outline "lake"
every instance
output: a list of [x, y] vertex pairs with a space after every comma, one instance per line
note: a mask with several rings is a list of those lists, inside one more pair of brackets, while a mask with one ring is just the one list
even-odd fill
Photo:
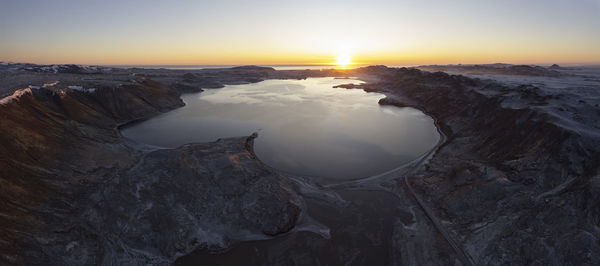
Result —
[[122, 129], [122, 135], [136, 141], [161, 147], [176, 147], [186, 143], [215, 141], [219, 138], [245, 136], [257, 131], [258, 137], [254, 143], [254, 151], [260, 160], [274, 168], [294, 174], [329, 180], [348, 180], [368, 177], [393, 169], [419, 157], [434, 147], [440, 138], [432, 119], [417, 109], [388, 106], [380, 106], [377, 101], [385, 96], [378, 93], [369, 93], [356, 89], [333, 88], [336, 84], [361, 83], [358, 79], [309, 78], [305, 80], [269, 80], [251, 84], [229, 85], [220, 89], [210, 89], [200, 93], [186, 94], [182, 96], [186, 106]]

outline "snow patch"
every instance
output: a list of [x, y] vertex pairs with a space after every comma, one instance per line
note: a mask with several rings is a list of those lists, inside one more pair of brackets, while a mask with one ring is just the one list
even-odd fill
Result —
[[86, 93], [91, 93], [95, 91], [97, 89], [95, 88], [85, 88], [82, 86], [78, 86], [72, 85], [67, 87], [70, 88], [68, 89], [79, 91]]
[[52, 87], [58, 84], [59, 82], [60, 81], [56, 81], [54, 82], [48, 83], [44, 83], [42, 87], [45, 88]]
[[65, 246], [65, 250], [68, 252], [75, 247], [78, 246], [78, 242], [77, 241], [73, 241], [69, 243]]
[[21, 89], [14, 92], [12, 95], [4, 97], [5, 98], [0, 99], [0, 105], [5, 105], [13, 101], [13, 100], [17, 100], [22, 96], [27, 94], [31, 95], [32, 93], [31, 88], [24, 88], [26, 89]]

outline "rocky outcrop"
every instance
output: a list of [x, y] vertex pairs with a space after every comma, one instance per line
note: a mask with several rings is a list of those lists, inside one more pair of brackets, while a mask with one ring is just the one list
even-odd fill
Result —
[[555, 70], [562, 69], [562, 67], [561, 67], [557, 64], [553, 64], [549, 67], [547, 68]]
[[419, 66], [416, 68], [427, 71], [432, 71], [451, 72], [457, 74], [473, 74], [477, 75], [486, 74], [514, 75], [527, 76], [535, 76], [556, 77], [561, 76], [561, 73], [557, 71], [557, 68], [545, 68], [540, 66], [522, 65], [496, 64], [486, 64], [484, 65], [433, 65]]
[[[223, 84], [215, 80], [215, 78], [207, 77], [201, 75], [197, 75], [192, 73], [187, 73], [182, 76], [183, 80], [174, 84], [179, 84], [182, 89], [178, 89], [179, 91], [184, 92], [196, 92], [200, 90], [190, 90], [189, 87], [203, 88], [212, 89], [221, 88], [225, 86]], [[185, 88], [186, 84], [189, 88]]]
[[[491, 265], [510, 264], [553, 264], [598, 265], [600, 207], [598, 170], [600, 163], [600, 137], [597, 123], [590, 121], [600, 119], [600, 112], [591, 112], [594, 102], [582, 102], [578, 106], [570, 104], [585, 98], [587, 94], [574, 95], [570, 89], [559, 93], [531, 86], [508, 87], [503, 85], [440, 73], [429, 73], [406, 69], [386, 69], [380, 74], [386, 77], [381, 83], [364, 85], [389, 95], [379, 103], [416, 107], [433, 116], [448, 139], [426, 165], [410, 176], [409, 180], [435, 214], [477, 264]], [[569, 110], [570, 115], [558, 114], [557, 110]]]
[[134, 264], [160, 264], [172, 262], [178, 257], [200, 246], [224, 248], [240, 237], [254, 236], [261, 238], [286, 232], [294, 226], [301, 213], [302, 201], [285, 179], [258, 161], [250, 150], [253, 137], [221, 140], [214, 143], [186, 145], [177, 149], [153, 150], [121, 138], [116, 126], [175, 108], [183, 105], [178, 93], [161, 83], [142, 78], [129, 84], [112, 87], [102, 87], [90, 92], [60, 88], [25, 89], [3, 99], [0, 105], [0, 183], [0, 258], [1, 264], [39, 265]]
[[98, 67], [92, 66], [82, 66], [73, 64], [55, 65], [40, 65], [28, 64], [20, 69], [25, 71], [45, 73], [52, 73], [75, 74], [97, 74], [101, 73]]

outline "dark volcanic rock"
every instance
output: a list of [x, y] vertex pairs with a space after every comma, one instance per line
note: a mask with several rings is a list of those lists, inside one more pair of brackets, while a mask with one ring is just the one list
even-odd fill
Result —
[[554, 64], [549, 67], [547, 68], [555, 70], [561, 69], [561, 68], [558, 64]]
[[559, 76], [560, 74], [559, 72], [551, 70], [548, 70], [544, 68], [539, 66], [518, 65], [516, 66], [508, 66], [506, 74], [518, 75], [537, 76]]
[[73, 64], [57, 65], [37, 65], [29, 64], [22, 67], [23, 70], [32, 72], [51, 73], [74, 74], [97, 74], [101, 73], [97, 67], [85, 67], [78, 65]]
[[332, 87], [336, 88], [340, 88], [351, 89], [359, 88], [362, 86], [350, 83], [348, 84], [342, 84], [334, 86]]
[[518, 75], [523, 76], [539, 76], [556, 77], [561, 76], [560, 72], [553, 70], [555, 68], [546, 68], [538, 66], [522, 65], [494, 64], [489, 64], [485, 65], [429, 65], [416, 67], [419, 69], [427, 71], [436, 71], [465, 74], [474, 74], [478, 75], [483, 74]]
[[285, 179], [260, 163], [249, 149], [253, 138], [228, 139], [206, 144], [190, 144], [179, 148], [151, 151], [122, 139], [116, 129], [118, 125], [183, 106], [179, 93], [158, 82], [143, 79], [116, 87], [99, 88], [91, 92], [56, 88], [24, 89], [0, 101], [0, 183], [0, 264], [54, 265], [125, 264], [133, 265], [166, 264], [199, 246], [225, 248], [239, 237], [247, 235], [275, 235], [290, 230], [299, 218], [302, 202]]
[[[106, 180], [84, 200], [85, 204], [77, 208], [80, 218], [75, 221], [62, 221], [48, 225], [55, 228], [70, 227], [72, 231], [59, 234], [47, 233], [44, 237], [57, 240], [56, 245], [68, 247], [69, 243], [74, 243], [74, 249], [55, 249], [48, 245], [44, 251], [70, 264], [90, 263], [119, 264], [125, 261], [129, 264], [166, 263], [201, 246], [215, 248], [225, 248], [238, 237], [249, 234], [262, 234], [273, 235], [290, 230], [295, 224], [301, 210], [301, 200], [283, 178], [262, 166], [246, 148], [251, 139], [245, 138], [218, 140], [214, 143], [186, 145], [176, 149], [157, 150], [144, 155], [132, 167], [121, 170], [115, 177]], [[101, 262], [94, 257], [102, 257]]]
[[200, 86], [194, 86], [183, 83], [182, 83], [177, 82], [170, 85], [171, 88], [182, 93], [186, 93], [201, 92], [204, 90], [199, 87]]
[[[184, 83], [177, 82], [174, 84], [176, 89], [181, 92], [197, 92], [201, 91], [201, 88], [221, 88], [225, 86], [214, 78], [210, 77], [205, 77], [201, 75], [197, 75], [192, 73], [187, 73], [182, 76]], [[191, 88], [196, 86], [196, 89]]]
[[66, 73], [77, 74], [81, 74], [85, 73], [84, 69], [81, 67], [77, 65], [69, 64], [71, 65], [62, 65], [58, 67], [58, 73]]
[[600, 112], [589, 112], [591, 103], [585, 102], [575, 108], [569, 107], [574, 117], [589, 117], [577, 120], [555, 115], [551, 106], [564, 106], [570, 104], [534, 86], [526, 85], [511, 87], [440, 73], [419, 73], [409, 70], [385, 70], [381, 75], [387, 77], [384, 82], [369, 85], [389, 95], [379, 103], [416, 107], [435, 117], [447, 140], [425, 166], [413, 174], [409, 180], [426, 200], [426, 205], [434, 209], [435, 216], [444, 222], [444, 227], [457, 239], [465, 253], [471, 257], [475, 264], [489, 265], [518, 264], [553, 264], [594, 265], [599, 264], [600, 238], [598, 224], [600, 213], [600, 186], [598, 180], [598, 171], [600, 164], [600, 137], [597, 124], [586, 119], [600, 119]]

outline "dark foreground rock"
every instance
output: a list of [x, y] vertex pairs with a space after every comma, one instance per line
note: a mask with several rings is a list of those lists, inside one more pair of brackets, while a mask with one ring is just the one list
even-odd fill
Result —
[[251, 138], [237, 138], [218, 141], [214, 143], [186, 145], [176, 149], [158, 150], [143, 155], [132, 167], [118, 171], [114, 177], [105, 179], [68, 207], [78, 219], [55, 220], [44, 217], [46, 232], [38, 234], [37, 239], [46, 239], [49, 243], [32, 242], [32, 246], [41, 246], [41, 253], [34, 253], [35, 249], [28, 249], [26, 263], [36, 262], [30, 258], [39, 258], [41, 262], [76, 265], [88, 264], [131, 265], [165, 264], [200, 247], [218, 249], [225, 248], [239, 238], [246, 238], [250, 235], [274, 235], [286, 232], [294, 226], [301, 212], [301, 200], [285, 181], [278, 175], [262, 166], [246, 148]]
[[409, 183], [415, 187], [418, 195], [433, 212], [433, 219], [437, 219], [475, 264], [488, 265], [514, 264], [519, 265], [600, 265], [600, 180], [598, 174], [600, 163], [600, 111], [597, 107], [600, 90], [592, 88], [545, 89], [529, 85], [511, 87], [500, 84], [441, 73], [431, 73], [410, 69], [389, 69], [380, 72], [381, 82], [363, 85], [387, 95], [380, 103], [401, 106], [414, 106], [433, 116], [448, 139], [427, 163], [408, 177]]
[[252, 137], [220, 140], [214, 143], [186, 145], [176, 149], [152, 150], [123, 139], [117, 129], [119, 125], [182, 106], [179, 93], [158, 82], [142, 79], [133, 83], [113, 88], [97, 88], [91, 92], [58, 88], [22, 89], [0, 102], [0, 156], [0, 214], [0, 264], [39, 265], [87, 265], [92, 264], [121, 265], [167, 264], [198, 247], [226, 248], [232, 241], [253, 236], [261, 238], [286, 232], [294, 226], [301, 213], [302, 201], [285, 179], [259, 162], [251, 152]]

